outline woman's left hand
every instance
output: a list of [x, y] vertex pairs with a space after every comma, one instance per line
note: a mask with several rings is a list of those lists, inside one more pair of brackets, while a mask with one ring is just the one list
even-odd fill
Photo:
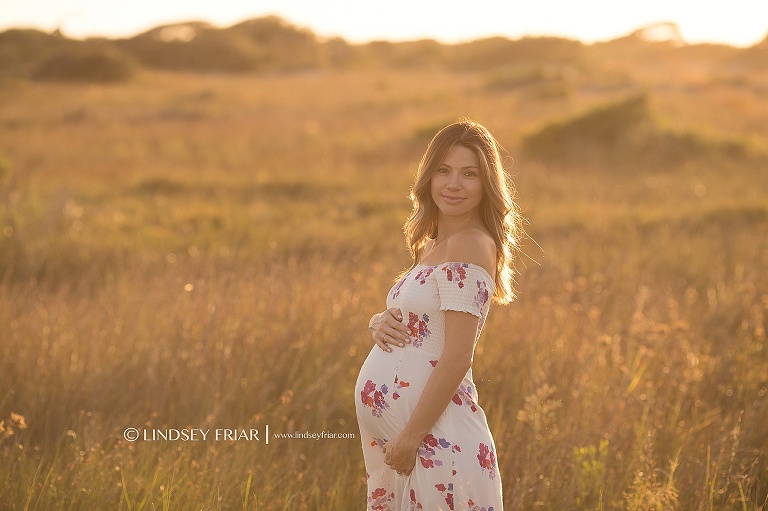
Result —
[[388, 442], [382, 447], [385, 454], [384, 461], [388, 466], [399, 474], [409, 476], [413, 470], [415, 466], [418, 449], [420, 442], [405, 438], [402, 434], [393, 440]]

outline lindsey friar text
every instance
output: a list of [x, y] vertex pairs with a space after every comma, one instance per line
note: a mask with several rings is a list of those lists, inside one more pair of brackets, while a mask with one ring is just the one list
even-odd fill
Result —
[[191, 428], [126, 428], [123, 433], [124, 439], [130, 442], [140, 441], [157, 441], [174, 442], [178, 441], [187, 442], [210, 441], [243, 441], [256, 442], [264, 440], [265, 444], [269, 444], [269, 425], [265, 425], [261, 435], [259, 429], [249, 428], [219, 428], [213, 429]]

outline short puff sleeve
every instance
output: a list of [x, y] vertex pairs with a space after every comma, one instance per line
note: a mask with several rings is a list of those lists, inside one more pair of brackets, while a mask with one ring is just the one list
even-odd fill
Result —
[[474, 264], [462, 262], [447, 262], [439, 265], [436, 274], [440, 304], [440, 310], [444, 311], [449, 310], [465, 312], [482, 318], [495, 289], [495, 284], [492, 278], [484, 268]]

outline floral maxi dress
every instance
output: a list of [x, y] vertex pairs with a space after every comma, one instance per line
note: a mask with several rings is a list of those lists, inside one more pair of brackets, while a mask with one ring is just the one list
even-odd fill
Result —
[[445, 310], [452, 310], [470, 313], [480, 318], [475, 343], [479, 337], [487, 314], [494, 288], [493, 278], [480, 266], [459, 262], [447, 262], [435, 266], [417, 265], [391, 288], [387, 298], [387, 308], [400, 308], [411, 337], [411, 343], [387, 353], [375, 345], [361, 368], [355, 388], [356, 412], [360, 428], [367, 478], [367, 510], [372, 511], [452, 510], [471, 511], [502, 511], [502, 489], [494, 442], [484, 412], [479, 406], [470, 368], [449, 404], [419, 448], [415, 468], [409, 476], [399, 475], [384, 463], [383, 445], [398, 435], [409, 419], [432, 371], [439, 361], [444, 346]]

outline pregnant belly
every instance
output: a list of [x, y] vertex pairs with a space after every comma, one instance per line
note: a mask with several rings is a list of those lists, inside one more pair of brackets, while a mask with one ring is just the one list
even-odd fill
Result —
[[394, 348], [390, 354], [375, 346], [366, 359], [359, 374], [355, 389], [356, 410], [360, 427], [376, 437], [390, 439], [399, 433], [408, 421], [421, 395], [425, 385], [437, 361], [427, 354], [421, 353], [415, 348], [407, 347], [402, 349]]

